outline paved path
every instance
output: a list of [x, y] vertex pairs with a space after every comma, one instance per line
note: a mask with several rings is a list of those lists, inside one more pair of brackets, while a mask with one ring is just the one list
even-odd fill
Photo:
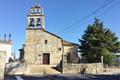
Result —
[[[43, 75], [39, 76], [21, 76], [20, 75], [21, 79], [26, 80], [120, 80], [120, 75], [87, 75], [73, 74], [75, 75], [71, 74], [63, 74], [61, 75], [47, 75], [41, 76]], [[14, 76], [5, 76], [5, 79], [3, 80], [20, 80], [18, 79]]]
[[21, 76], [15, 76], [17, 80], [23, 80]]

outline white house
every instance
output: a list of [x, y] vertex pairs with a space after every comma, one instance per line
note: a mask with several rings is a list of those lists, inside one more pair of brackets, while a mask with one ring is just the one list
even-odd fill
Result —
[[6, 52], [6, 63], [8, 63], [10, 58], [12, 58], [12, 46], [11, 35], [10, 33], [9, 38], [10, 39], [6, 40], [6, 35], [4, 35], [4, 40], [0, 40], [0, 51], [2, 51]]

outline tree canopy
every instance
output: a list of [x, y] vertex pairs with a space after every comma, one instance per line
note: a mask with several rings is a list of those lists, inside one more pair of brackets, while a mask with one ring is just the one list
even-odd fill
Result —
[[103, 22], [102, 22], [98, 19], [95, 18], [95, 22], [91, 25], [88, 25], [87, 29], [85, 31], [83, 37], [82, 35], [82, 39], [79, 40], [81, 44], [79, 48], [80, 48], [80, 52], [82, 53], [82, 59], [86, 62], [100, 62], [101, 60], [101, 56], [103, 56], [104, 60], [105, 65], [106, 64], [110, 64], [113, 58], [113, 54], [111, 54], [117, 52], [120, 48], [120, 42], [118, 41], [118, 37], [116, 37], [115, 32], [114, 34], [111, 30], [104, 27]]

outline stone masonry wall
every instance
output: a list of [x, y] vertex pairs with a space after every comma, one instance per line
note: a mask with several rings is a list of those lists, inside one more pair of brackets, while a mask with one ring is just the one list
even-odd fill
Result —
[[[38, 64], [42, 65], [43, 63], [43, 54], [45, 53], [49, 53], [50, 55], [50, 65], [56, 65], [60, 63], [62, 55], [62, 50], [59, 50], [59, 48], [62, 49], [61, 39], [58, 38], [48, 33], [43, 30], [27, 30], [26, 33], [26, 38], [25, 47], [25, 51], [24, 58], [27, 64]], [[47, 40], [47, 44], [45, 44], [45, 40]]]
[[66, 63], [64, 64], [63, 65], [63, 73], [74, 73], [72, 74], [76, 73], [87, 74], [100, 74], [103, 70], [103, 68], [102, 63], [90, 63], [80, 64]]

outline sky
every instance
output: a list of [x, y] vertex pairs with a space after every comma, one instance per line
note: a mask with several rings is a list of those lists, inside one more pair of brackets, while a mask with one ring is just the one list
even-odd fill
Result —
[[[39, 0], [39, 2], [38, 3], [43, 7], [45, 15], [45, 29], [50, 32], [55, 33], [59, 36], [65, 40], [79, 44], [78, 39], [80, 39], [86, 29], [88, 25], [93, 23], [95, 17], [101, 19], [99, 20], [103, 21], [105, 27], [111, 29], [116, 35], [116, 36], [120, 38], [120, 0], [113, 0], [113, 2], [104, 8], [98, 11], [94, 14], [83, 20], [82, 21], [81, 19], [85, 17], [97, 9], [101, 6], [106, 4], [112, 0]], [[13, 47], [12, 51], [15, 52], [16, 52], [17, 57], [19, 54], [19, 50], [25, 42], [26, 31], [27, 23], [26, 18], [31, 6], [35, 4], [34, 0], [0, 0], [0, 39], [3, 39], [4, 34], [7, 34], [7, 38], [10, 32], [12, 35], [12, 39]], [[77, 21], [80, 21], [76, 24], [73, 25], [71, 25]], [[67, 29], [64, 29], [65, 28]], [[64, 31], [61, 31], [62, 30]]]

